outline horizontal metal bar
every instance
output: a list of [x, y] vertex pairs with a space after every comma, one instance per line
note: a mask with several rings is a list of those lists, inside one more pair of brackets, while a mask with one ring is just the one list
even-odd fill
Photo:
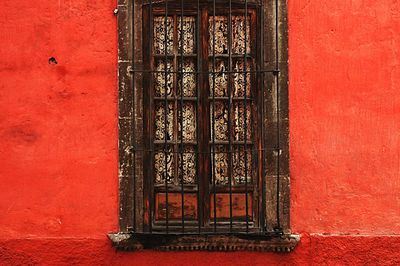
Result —
[[[169, 151], [163, 148], [159, 149], [138, 149], [134, 150], [132, 147], [131, 151], [134, 152], [159, 152], [176, 153], [195, 154], [214, 154], [212, 153], [218, 154], [225, 153], [223, 154], [236, 153], [250, 152], [263, 151], [275, 151], [273, 152], [279, 151], [275, 148], [271, 149], [266, 148], [264, 149], [250, 149], [252, 148], [244, 149], [240, 149], [240, 151], [231, 151], [205, 152], [197, 152], [183, 151], [185, 152], [177, 151]], [[216, 143], [215, 146], [228, 146], [228, 144], [220, 144]], [[242, 144], [233, 144], [233, 146], [241, 147], [245, 146]], [[281, 152], [285, 149], [279, 149], [280, 153]], [[171, 144], [167, 144], [168, 147]], [[171, 146], [173, 145], [172, 143]]]
[[281, 71], [273, 69], [275, 70], [268, 69], [241, 71], [221, 71], [223, 72], [217, 71], [190, 71], [186, 72], [178, 71], [165, 71], [149, 70], [129, 69], [128, 71], [131, 73], [135, 72], [138, 73], [160, 73], [164, 74], [166, 72], [169, 74], [174, 74], [176, 73], [185, 75], [186, 74], [214, 74], [224, 73], [226, 74], [239, 73], [278, 73]]

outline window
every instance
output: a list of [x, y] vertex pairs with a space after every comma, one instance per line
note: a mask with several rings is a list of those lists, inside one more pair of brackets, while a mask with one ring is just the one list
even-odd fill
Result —
[[289, 215], [288, 121], [287, 94], [287, 60], [286, 3], [278, 0], [252, 1], [134, 1], [120, 0], [117, 10], [119, 34], [119, 125], [120, 232], [109, 235], [117, 248], [204, 249], [232, 250], [241, 249], [291, 251], [299, 238], [290, 234]]

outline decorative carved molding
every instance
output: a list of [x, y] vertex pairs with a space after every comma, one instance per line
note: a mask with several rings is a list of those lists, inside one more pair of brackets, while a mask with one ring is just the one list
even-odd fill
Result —
[[250, 235], [203, 235], [155, 234], [151, 235], [147, 234], [123, 233], [110, 233], [108, 236], [112, 242], [113, 246], [118, 250], [125, 251], [132, 251], [148, 249], [167, 251], [179, 250], [184, 251], [196, 251], [200, 250], [209, 251], [249, 251], [272, 252], [278, 252], [287, 253], [293, 251], [300, 240], [300, 236], [291, 234], [278, 236]]

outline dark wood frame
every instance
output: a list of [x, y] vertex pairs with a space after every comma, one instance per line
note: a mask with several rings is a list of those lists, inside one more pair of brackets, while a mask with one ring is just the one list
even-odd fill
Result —
[[[198, 121], [198, 126], [202, 133], [198, 140], [197, 144], [200, 150], [198, 163], [199, 163], [198, 171], [199, 181], [199, 197], [205, 201], [199, 201], [198, 209], [202, 210], [202, 222], [201, 226], [206, 230], [212, 231], [210, 212], [210, 197], [214, 190], [208, 182], [211, 170], [209, 167], [211, 159], [208, 153], [210, 146], [210, 106], [211, 101], [208, 94], [209, 88], [209, 80], [207, 71], [211, 56], [208, 51], [208, 28], [207, 24], [209, 20], [210, 10], [208, 4], [203, 4], [200, 11], [200, 14], [196, 14], [196, 8], [185, 9], [185, 14], [198, 15], [199, 20], [196, 25], [203, 25], [199, 30], [201, 39], [199, 43], [202, 47], [197, 47], [197, 53], [195, 57], [189, 55], [202, 63], [204, 75], [199, 74], [198, 87], [199, 92], [196, 98]], [[144, 133], [147, 150], [154, 150], [154, 110], [155, 103], [152, 87], [150, 73], [145, 73], [146, 84], [143, 85], [144, 104], [145, 106], [143, 119], [146, 123], [144, 127]], [[144, 185], [144, 201], [149, 202], [150, 210], [144, 209], [145, 220], [144, 227], [149, 229], [150, 217], [153, 217], [153, 230], [156, 223], [154, 219], [155, 194], [155, 190], [165, 191], [165, 186], [156, 187], [152, 181], [154, 175], [152, 167], [146, 167], [144, 174], [144, 178], [148, 181]], [[260, 140], [258, 125], [258, 119], [261, 115], [255, 99], [259, 99], [256, 95], [259, 91], [256, 86], [251, 86], [253, 99], [248, 101], [249, 106], [251, 101], [256, 104], [250, 105], [255, 122], [250, 125], [255, 136], [254, 143], [248, 144], [259, 148], [261, 153], [262, 144]], [[253, 7], [248, 9], [248, 13], [250, 20], [252, 50], [250, 54], [253, 62], [251, 68], [255, 70], [255, 63], [257, 56], [259, 56], [256, 42], [257, 30], [256, 26], [257, 22], [256, 8]], [[143, 37], [144, 57], [144, 69], [151, 69], [154, 64], [154, 55], [152, 50], [147, 48], [152, 47], [151, 33]], [[252, 201], [253, 211], [248, 215], [254, 219], [249, 223], [254, 226], [258, 226], [259, 217], [258, 204], [261, 200], [256, 197], [249, 197]], [[262, 176], [258, 176], [260, 169], [253, 169], [255, 182], [248, 185], [248, 191], [254, 195], [262, 196], [258, 185]], [[165, 13], [165, 7], [156, 4], [153, 8], [153, 16], [163, 16]], [[180, 7], [169, 4], [168, 15], [174, 17], [180, 14]], [[148, 5], [143, 9], [143, 25], [149, 25], [150, 9]], [[145, 152], [145, 161], [150, 162], [149, 165], [153, 165], [153, 156], [151, 152]], [[227, 14], [226, 8], [219, 5], [216, 10], [216, 15]], [[228, 186], [216, 186], [216, 191], [228, 193], [229, 191]], [[181, 192], [181, 186], [175, 187], [168, 184], [169, 192]], [[232, 187], [234, 192], [245, 192], [244, 185]], [[251, 73], [251, 84], [257, 84], [257, 78], [255, 73]], [[232, 13], [232, 15], [245, 13], [243, 9], [235, 8]], [[177, 58], [177, 48], [175, 43], [174, 48], [174, 55], [168, 55], [168, 59]], [[185, 193], [196, 191], [185, 185]], [[197, 231], [196, 225], [192, 225], [187, 231]], [[235, 60], [242, 59], [243, 56], [233, 56]], [[240, 224], [235, 223], [236, 229], [241, 229]], [[215, 141], [215, 145], [223, 145], [222, 142]], [[257, 168], [262, 165], [255, 162], [251, 167], [258, 165]], [[177, 69], [177, 63], [174, 59], [174, 68]], [[159, 230], [164, 231], [164, 226], [160, 226]], [[260, 154], [255, 154], [254, 159], [258, 158]], [[168, 103], [176, 101], [169, 98]], [[160, 97], [159, 101], [164, 101], [164, 97]], [[175, 135], [177, 134], [176, 127], [174, 126]], [[229, 74], [230, 79], [229, 82], [232, 83], [232, 78]], [[219, 225], [219, 229], [223, 229], [223, 226]], [[216, 56], [217, 60], [223, 57]], [[178, 33], [174, 32], [175, 38]], [[158, 56], [163, 59], [164, 55]], [[176, 83], [176, 73], [174, 77]], [[230, 121], [232, 121], [232, 112]], [[233, 132], [231, 129], [230, 136]]]
[[[225, 235], [209, 236], [199, 235], [159, 234], [146, 234], [146, 225], [149, 221], [144, 212], [149, 208], [149, 201], [145, 200], [147, 190], [144, 177], [147, 168], [144, 164], [148, 145], [143, 137], [148, 125], [145, 120], [146, 100], [142, 88], [147, 86], [144, 72], [139, 71], [146, 68], [143, 59], [148, 51], [142, 48], [142, 41], [145, 37], [142, 26], [143, 1], [131, 0], [118, 0], [118, 7], [114, 12], [118, 17], [118, 75], [119, 99], [118, 103], [119, 147], [119, 232], [108, 235], [118, 249], [135, 249], [150, 248], [171, 249], [244, 250], [291, 251], [296, 245], [300, 237], [291, 234], [289, 214], [290, 196], [288, 124], [288, 98], [287, 5], [285, 0], [266, 0], [261, 4], [255, 0], [249, 0], [248, 5], [258, 7], [259, 29], [263, 37], [257, 40], [257, 52], [263, 60], [257, 60], [259, 69], [272, 69], [264, 74], [264, 84], [259, 84], [269, 89], [264, 90], [263, 102], [259, 102], [263, 112], [264, 122], [260, 117], [257, 119], [261, 128], [260, 145], [264, 144], [265, 156], [258, 155], [263, 168], [258, 171], [265, 174], [265, 183], [260, 185], [261, 195], [267, 206], [259, 204], [258, 208], [265, 208], [265, 217], [261, 217], [265, 223], [265, 235]], [[232, 5], [240, 6], [244, 3], [232, 0]], [[260, 22], [260, 17], [264, 17], [264, 26]], [[172, 0], [168, 5], [172, 5]], [[158, 244], [154, 244], [155, 239]]]

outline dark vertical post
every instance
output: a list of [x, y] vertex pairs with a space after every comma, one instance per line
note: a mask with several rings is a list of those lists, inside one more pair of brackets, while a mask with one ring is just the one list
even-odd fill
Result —
[[245, 0], [245, 12], [244, 29], [245, 33], [244, 62], [244, 151], [245, 173], [245, 194], [246, 222], [246, 232], [250, 231], [249, 230], [248, 208], [248, 186], [247, 173], [248, 169], [247, 160], [247, 36], [247, 20], [248, 4], [247, 0]]
[[[153, 200], [152, 195], [154, 194], [153, 187], [153, 183], [154, 179], [152, 175], [148, 176], [150, 185], [149, 190], [148, 200], [149, 202], [149, 208], [148, 212], [149, 220], [148, 222], [150, 234], [152, 232], [153, 218]], [[154, 54], [153, 53], [154, 38], [153, 33], [154, 35], [153, 22], [153, 13], [152, 0], [150, 0], [149, 7], [150, 11], [149, 12], [149, 18], [150, 38], [151, 46], [150, 51], [150, 55]], [[150, 143], [150, 155], [151, 161], [153, 161], [154, 153], [153, 155], [154, 148], [154, 144], [151, 138]], [[153, 69], [153, 65], [154, 64], [150, 63], [150, 84], [153, 85], [152, 79], [154, 74]], [[149, 86], [151, 90], [154, 90], [153, 86]], [[153, 101], [153, 99], [149, 99], [151, 104]], [[150, 116], [152, 116], [152, 112], [150, 112]], [[153, 171], [150, 171], [150, 173], [153, 173], [154, 169]], [[154, 95], [151, 92], [150, 95]], [[150, 121], [152, 121], [152, 118], [151, 120], [149, 116]], [[149, 59], [151, 59], [150, 56]], [[154, 107], [154, 102], [153, 105]]]
[[183, 93], [184, 95], [183, 82], [184, 77], [183, 70], [183, 52], [184, 54], [183, 47], [184, 34], [183, 29], [183, 0], [181, 0], [181, 11], [180, 22], [181, 20], [180, 27], [180, 48], [181, 62], [179, 71], [180, 79], [180, 88], [181, 86], [180, 95], [180, 129], [181, 127], [180, 134], [180, 151], [181, 161], [180, 165], [181, 173], [181, 204], [182, 226], [182, 232], [183, 234], [185, 230], [184, 227], [184, 194], [183, 163], [184, 163], [183, 158], [183, 121], [184, 117], [183, 112]]
[[168, 106], [167, 93], [168, 86], [167, 83], [168, 76], [167, 69], [167, 62], [168, 58], [167, 53], [167, 44], [168, 44], [167, 40], [168, 26], [167, 28], [168, 16], [168, 1], [166, 0], [165, 3], [165, 7], [164, 30], [164, 55], [165, 59], [164, 64], [164, 98], [165, 102], [164, 119], [164, 150], [165, 172], [165, 186], [166, 192], [165, 190], [166, 200], [166, 232], [168, 235], [169, 227], [169, 217], [168, 194], [168, 171], [167, 146], [167, 124], [168, 126], [167, 119]]
[[[202, 214], [203, 213], [202, 208], [200, 193], [200, 182], [199, 178], [200, 174], [199, 147], [200, 143], [199, 142], [200, 137], [199, 136], [200, 131], [199, 128], [199, 107], [200, 89], [203, 86], [196, 86], [196, 93], [197, 96], [196, 101], [196, 120], [197, 124], [196, 133], [196, 159], [197, 175], [196, 179], [197, 187], [197, 205], [198, 227], [198, 233], [201, 234]], [[200, 77], [199, 73], [201, 73], [201, 66], [199, 58], [201, 54], [200, 47], [200, 20], [201, 16], [200, 11], [200, 0], [197, 0], [197, 18], [195, 26], [196, 26], [196, 53], [197, 63], [196, 80], [199, 85], [200, 83]]]
[[261, 180], [261, 190], [262, 196], [261, 201], [261, 210], [260, 223], [261, 231], [264, 232], [266, 227], [265, 223], [266, 203], [266, 197], [265, 192], [266, 194], [265, 173], [265, 166], [266, 162], [265, 153], [266, 143], [265, 145], [264, 118], [265, 111], [264, 102], [264, 72], [264, 60], [265, 62], [264, 53], [264, 26], [265, 28], [264, 21], [264, 0], [261, 0], [260, 20], [260, 41], [261, 45], [260, 50], [260, 73], [259, 73], [261, 80], [260, 85], [261, 83], [261, 138], [262, 148], [263, 146], [262, 153], [262, 157], [261, 155], [262, 160], [261, 164], [262, 168], [261, 175], [262, 173]]
[[215, 172], [216, 174], [215, 167], [215, 115], [215, 63], [216, 65], [215, 58], [215, 21], [216, 11], [215, 13], [216, 5], [216, 0], [213, 0], [213, 37], [212, 35], [213, 41], [212, 53], [213, 57], [213, 66], [212, 70], [213, 74], [213, 85], [212, 92], [213, 90], [212, 99], [213, 110], [212, 115], [212, 164], [213, 174], [212, 172], [213, 187], [214, 199], [213, 197], [214, 205], [214, 211], [213, 209], [214, 215], [214, 232], [216, 232], [216, 224], [217, 220], [216, 215], [216, 187]]
[[279, 31], [278, 33], [279, 27], [279, 1], [275, 0], [275, 47], [276, 52], [275, 63], [275, 73], [276, 95], [276, 108], [277, 122], [276, 120], [277, 126], [277, 144], [276, 142], [277, 164], [276, 186], [277, 192], [276, 198], [277, 204], [276, 209], [277, 223], [278, 231], [281, 227], [280, 222], [280, 155], [281, 151], [280, 146], [280, 108], [279, 73]]
[[232, 127], [231, 125], [233, 121], [231, 116], [232, 96], [232, 63], [233, 65], [232, 58], [232, 40], [233, 36], [232, 27], [232, 0], [229, 0], [228, 33], [229, 33], [228, 38], [229, 65], [228, 84], [228, 128], [229, 154], [228, 152], [229, 158], [228, 172], [229, 174], [229, 204], [230, 210], [229, 208], [230, 222], [230, 232], [232, 232], [233, 226], [233, 210], [232, 187], [232, 174], [233, 170], [232, 153]]
[[208, 6], [201, 5], [201, 23], [199, 24], [201, 41], [200, 51], [201, 67], [199, 71], [201, 74], [199, 96], [201, 112], [200, 111], [201, 119], [201, 136], [199, 136], [200, 141], [201, 168], [200, 166], [201, 172], [199, 181], [200, 183], [201, 194], [202, 200], [200, 201], [201, 209], [202, 226], [210, 225], [210, 218], [211, 210], [210, 206], [211, 200], [211, 176], [210, 143], [211, 138], [210, 131], [211, 124], [210, 117], [211, 117], [210, 108], [211, 102], [208, 100], [210, 95], [211, 87], [209, 84], [210, 79], [209, 62], [209, 46], [210, 46], [208, 33], [210, 25], [209, 24], [209, 17]]
[[132, 25], [131, 23], [132, 31], [132, 39], [131, 37], [132, 45], [132, 71], [133, 69], [132, 78], [132, 83], [131, 87], [132, 91], [132, 156], [133, 158], [132, 163], [133, 167], [132, 171], [133, 179], [133, 221], [134, 219], [133, 227], [133, 231], [137, 233], [137, 213], [136, 215], [137, 209], [136, 202], [137, 192], [136, 194], [137, 187], [136, 182], [137, 184], [136, 167], [136, 110], [136, 79], [135, 81], [136, 74], [135, 70], [136, 66], [135, 61], [135, 31], [135, 7], [136, 1], [134, 0], [132, 3]]

